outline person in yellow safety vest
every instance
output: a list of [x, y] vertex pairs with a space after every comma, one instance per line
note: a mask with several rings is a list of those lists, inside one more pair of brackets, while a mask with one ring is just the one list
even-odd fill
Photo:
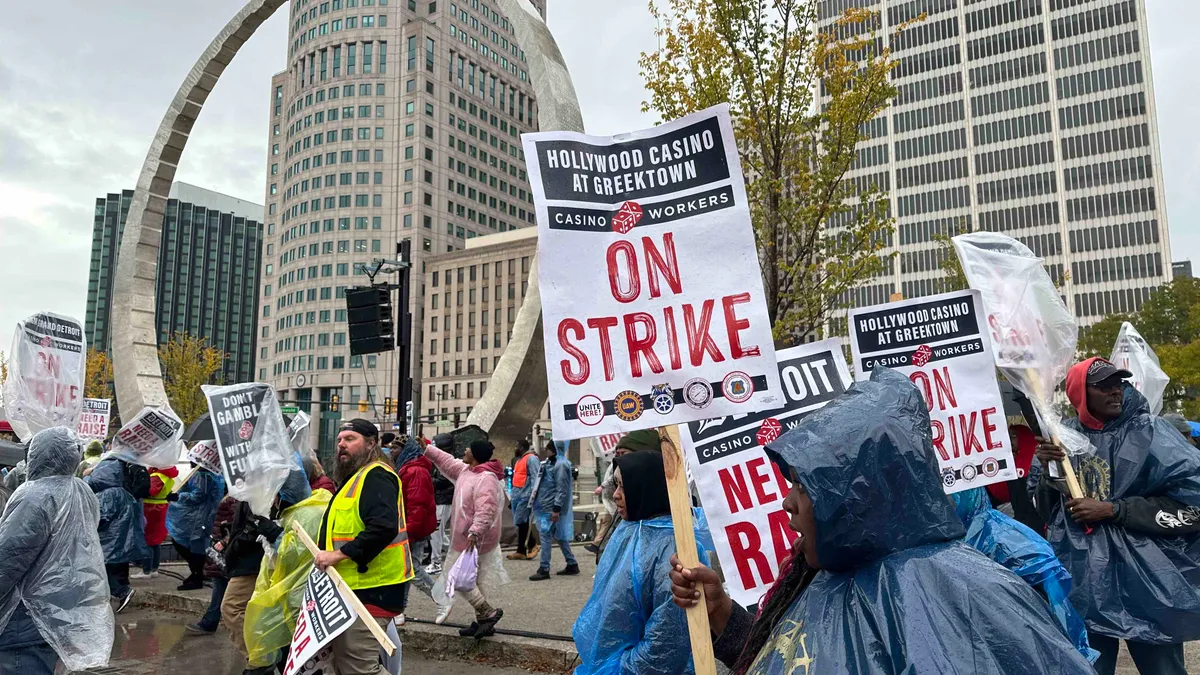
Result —
[[[339, 488], [322, 519], [318, 544], [321, 549], [313, 561], [319, 569], [335, 568], [382, 628], [403, 611], [405, 584], [415, 576], [404, 516], [403, 496], [400, 480], [381, 449], [378, 429], [366, 419], [352, 419], [343, 424], [338, 435], [334, 480]], [[379, 660], [379, 645], [360, 620], [332, 642], [332, 664], [340, 675], [378, 675], [384, 672]]]
[[[157, 577], [160, 558], [160, 547], [167, 537], [166, 520], [169, 501], [176, 497], [172, 492], [175, 480], [178, 476], [178, 469], [173, 466], [161, 468], [155, 468], [150, 471], [150, 495], [142, 500], [143, 513], [145, 522], [144, 529], [144, 536], [150, 555], [143, 563], [143, 572], [130, 575], [131, 579], [141, 579]], [[196, 576], [196, 583], [200, 584], [201, 578]]]

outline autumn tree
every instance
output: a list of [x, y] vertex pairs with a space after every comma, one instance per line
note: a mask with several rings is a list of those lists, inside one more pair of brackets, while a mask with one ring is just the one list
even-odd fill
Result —
[[86, 353], [84, 389], [85, 398], [113, 399], [113, 367], [112, 362], [107, 353], [90, 347]]
[[4, 383], [8, 378], [8, 356], [0, 349], [0, 384]]
[[208, 410], [207, 402], [201, 389], [201, 385], [217, 383], [226, 354], [218, 348], [209, 345], [205, 338], [191, 336], [184, 332], [179, 332], [172, 335], [167, 343], [159, 347], [159, 357], [162, 367], [165, 389], [170, 405], [185, 425], [189, 425]]
[[824, 30], [816, 28], [820, 17], [814, 0], [650, 0], [650, 11], [658, 23], [659, 49], [641, 55], [640, 64], [649, 97], [642, 107], [667, 121], [724, 102], [729, 102], [747, 190], [769, 312], [777, 342], [787, 345], [820, 331], [836, 310], [846, 308], [851, 289], [889, 269], [882, 251], [890, 241], [892, 225], [885, 193], [873, 184], [846, 179], [856, 164], [856, 145], [869, 138], [869, 123], [883, 111], [896, 92], [888, 77], [895, 63], [877, 32], [880, 15], [865, 10], [851, 9]]

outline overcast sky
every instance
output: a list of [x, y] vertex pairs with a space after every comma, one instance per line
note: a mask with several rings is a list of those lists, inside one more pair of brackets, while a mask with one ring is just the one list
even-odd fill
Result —
[[[146, 151], [166, 107], [199, 53], [243, 3], [238, 0], [62, 0], [58, 2], [4, 2], [5, 19], [0, 22], [0, 76], [0, 349], [8, 351], [15, 322], [37, 311], [49, 310], [84, 319], [95, 198], [134, 186]], [[285, 67], [285, 13], [282, 9], [244, 46], [209, 99], [190, 139], [176, 179], [256, 202], [262, 202], [270, 76]], [[549, 0], [550, 22], [572, 71], [589, 132], [607, 135], [651, 125], [655, 119], [639, 112], [644, 96], [637, 64], [639, 52], [655, 48], [655, 39], [645, 0]], [[1153, 66], [1174, 259], [1200, 259], [1200, 124], [1188, 123], [1200, 117], [1200, 87], [1196, 87], [1200, 48], [1193, 26], [1200, 22], [1200, 3], [1195, 0], [1148, 0]]]

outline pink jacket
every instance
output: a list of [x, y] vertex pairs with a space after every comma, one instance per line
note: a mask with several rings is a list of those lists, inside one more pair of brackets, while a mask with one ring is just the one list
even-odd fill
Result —
[[474, 467], [429, 444], [425, 450], [425, 455], [445, 477], [455, 483], [452, 526], [452, 549], [461, 552], [469, 546], [468, 534], [477, 534], [479, 554], [486, 553], [498, 547], [501, 534], [502, 521], [503, 491], [500, 481], [504, 474], [503, 466], [495, 459]]

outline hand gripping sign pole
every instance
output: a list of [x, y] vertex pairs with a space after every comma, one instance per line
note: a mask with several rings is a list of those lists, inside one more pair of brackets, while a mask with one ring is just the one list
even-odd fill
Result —
[[1011, 237], [989, 232], [977, 232], [955, 236], [953, 243], [970, 286], [980, 291], [985, 309], [996, 363], [1008, 380], [1032, 400], [1044, 429], [1056, 444], [1068, 451], [1061, 465], [1071, 498], [1084, 497], [1069, 455], [1086, 452], [1090, 447], [1086, 437], [1061, 425], [1050, 404], [1050, 396], [1066, 375], [1075, 357], [1078, 335], [1078, 326], [1043, 266], [1043, 260], [1035, 256], [1030, 249]]
[[[698, 557], [693, 522], [692, 506], [678, 426], [672, 425], [658, 428], [670, 504], [677, 554], [681, 565], [686, 568], [696, 568], [701, 562]], [[697, 604], [686, 610], [694, 667], [696, 675], [715, 675], [716, 670], [705, 596], [701, 593]]]
[[[395, 645], [380, 626], [375, 622], [366, 608], [334, 567], [330, 566], [325, 571], [344, 597], [354, 608], [358, 616], [364, 623], [381, 646], [389, 656], [394, 655], [396, 649]], [[292, 522], [292, 528], [301, 541], [314, 557], [321, 551], [307, 532], [302, 528], [298, 522]]]

